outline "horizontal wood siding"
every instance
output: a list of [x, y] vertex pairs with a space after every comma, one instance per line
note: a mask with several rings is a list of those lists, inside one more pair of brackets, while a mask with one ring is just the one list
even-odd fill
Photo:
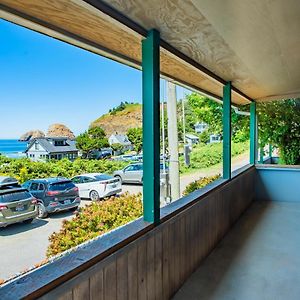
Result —
[[199, 265], [202, 260], [208, 255], [233, 224], [254, 199], [254, 183], [255, 169], [252, 168], [238, 176], [226, 184], [218, 188], [197, 202], [142, 236], [69, 281], [59, 286], [41, 298], [42, 300], [51, 299], [107, 299], [169, 299], [180, 287], [183, 283]]

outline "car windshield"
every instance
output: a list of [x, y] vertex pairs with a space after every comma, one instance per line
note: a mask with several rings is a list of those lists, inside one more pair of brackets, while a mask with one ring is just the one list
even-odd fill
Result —
[[103, 174], [99, 175], [101, 174], [97, 175], [95, 175], [94, 178], [98, 181], [108, 180], [113, 178], [114, 177], [107, 175]]
[[0, 194], [0, 203], [8, 203], [17, 201], [22, 200], [24, 200], [32, 197], [30, 193], [27, 190], [23, 189], [22, 190], [16, 191], [11, 191], [4, 194]]
[[59, 182], [50, 184], [49, 189], [49, 191], [62, 191], [73, 188], [75, 187], [74, 183], [71, 181], [66, 181], [62, 182]]

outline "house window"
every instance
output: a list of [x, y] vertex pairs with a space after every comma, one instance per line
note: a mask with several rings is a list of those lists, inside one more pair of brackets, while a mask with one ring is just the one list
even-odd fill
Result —
[[54, 142], [55, 146], [64, 146], [65, 145], [65, 141], [61, 140], [56, 141]]
[[39, 145], [40, 144], [36, 143], [34, 145], [35, 150], [39, 150]]

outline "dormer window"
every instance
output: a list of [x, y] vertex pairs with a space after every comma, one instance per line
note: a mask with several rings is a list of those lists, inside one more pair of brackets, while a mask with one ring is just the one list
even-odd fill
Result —
[[66, 144], [67, 143], [63, 140], [56, 140], [54, 143], [55, 146], [65, 146]]

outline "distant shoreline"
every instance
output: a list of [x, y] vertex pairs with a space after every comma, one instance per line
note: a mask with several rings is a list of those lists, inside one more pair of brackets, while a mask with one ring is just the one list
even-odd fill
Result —
[[27, 142], [20, 141], [17, 139], [0, 139], [0, 151], [1, 155], [12, 158], [19, 158], [26, 157], [25, 153], [23, 152], [26, 150], [27, 146]]

